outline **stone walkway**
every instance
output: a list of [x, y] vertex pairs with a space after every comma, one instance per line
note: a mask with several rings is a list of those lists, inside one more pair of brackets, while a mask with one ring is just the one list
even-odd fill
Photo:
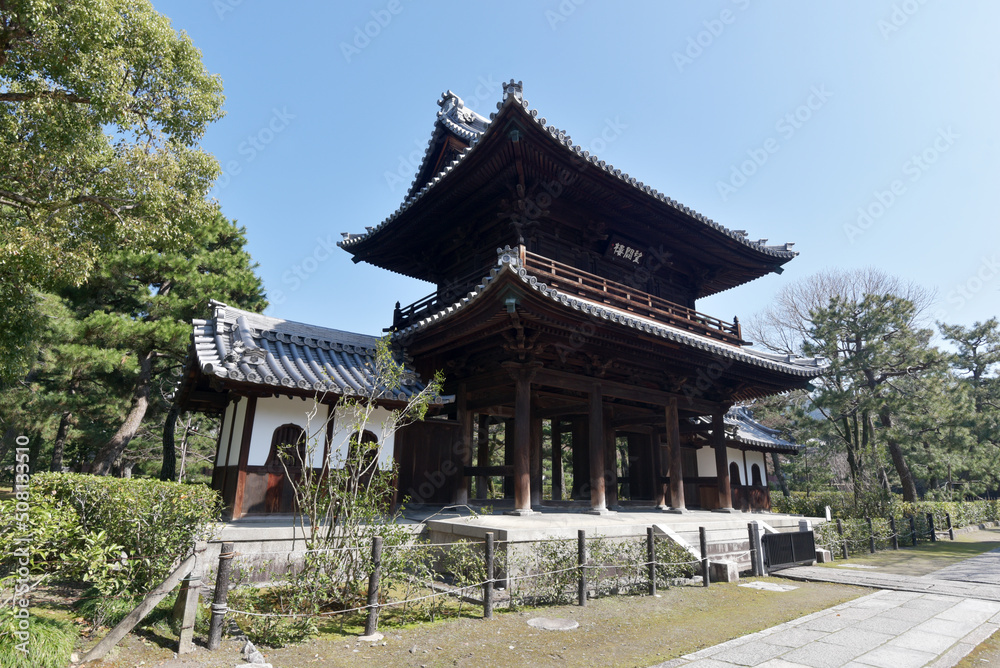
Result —
[[723, 668], [753, 666], [764, 668], [914, 668], [922, 667], [950, 668], [1000, 628], [1000, 549], [973, 558], [923, 577], [912, 577], [862, 570], [809, 567], [800, 567], [783, 570], [779, 575], [793, 579], [834, 582], [883, 589], [876, 593], [746, 636], [660, 664], [653, 668]]

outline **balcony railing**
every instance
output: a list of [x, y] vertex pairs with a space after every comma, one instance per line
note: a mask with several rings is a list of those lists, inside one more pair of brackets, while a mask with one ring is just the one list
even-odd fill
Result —
[[[517, 248], [520, 263], [527, 271], [549, 286], [563, 292], [650, 320], [733, 345], [743, 345], [739, 321], [729, 323], [628, 286], [584, 271], [528, 251], [522, 246]], [[392, 328], [401, 329], [448, 306], [472, 289], [482, 277], [488, 274], [488, 270], [481, 270], [449, 283], [446, 290], [439, 290], [405, 307], [396, 306]]]
[[576, 295], [586, 300], [605, 304], [619, 310], [626, 311], [648, 319], [735, 345], [743, 344], [739, 322], [729, 323], [631, 287], [583, 271], [531, 252], [524, 251], [522, 262], [529, 273], [536, 276], [548, 285], [562, 292]]

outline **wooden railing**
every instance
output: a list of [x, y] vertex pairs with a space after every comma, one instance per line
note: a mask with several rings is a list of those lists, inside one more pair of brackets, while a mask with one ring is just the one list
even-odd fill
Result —
[[[551, 287], [565, 293], [570, 294], [651, 320], [734, 345], [743, 345], [739, 321], [729, 323], [631, 287], [590, 273], [525, 250], [522, 245], [515, 249], [521, 264], [527, 271]], [[480, 279], [490, 272], [484, 268], [458, 280], [450, 282], [446, 291], [439, 290], [405, 307], [395, 306], [393, 329], [401, 329], [448, 306], [474, 287]]]
[[548, 285], [565, 293], [576, 295], [586, 300], [604, 304], [652, 320], [735, 345], [743, 345], [739, 322], [729, 323], [617, 282], [609, 280], [531, 252], [523, 251], [523, 262], [526, 269]]

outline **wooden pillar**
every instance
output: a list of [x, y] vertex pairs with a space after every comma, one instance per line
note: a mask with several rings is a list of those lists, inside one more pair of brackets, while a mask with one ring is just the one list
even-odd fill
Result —
[[574, 500], [583, 500], [589, 498], [589, 481], [590, 477], [588, 421], [586, 418], [574, 418], [571, 423], [572, 447], [572, 458], [573, 480], [570, 497]]
[[562, 422], [559, 418], [555, 418], [550, 421], [551, 444], [552, 452], [552, 499], [555, 501], [561, 501], [563, 497], [563, 473], [562, 450]]
[[515, 410], [513, 436], [514, 494], [515, 506], [511, 514], [520, 515], [531, 514], [532, 492], [532, 474], [534, 470], [534, 459], [538, 464], [538, 475], [540, 479], [540, 448], [538, 458], [532, 457], [532, 417], [531, 380], [537, 367], [514, 363], [504, 363], [515, 382]]
[[718, 510], [725, 512], [732, 512], [732, 505], [728, 462], [727, 447], [725, 440], [724, 422], [725, 408], [721, 407], [712, 414], [712, 442], [715, 454], [717, 473], [719, 506]]
[[[650, 435], [652, 454], [652, 464], [651, 468], [652, 486], [653, 493], [652, 498], [654, 505], [660, 509], [666, 509], [666, 487], [662, 480], [665, 468], [661, 439], [656, 430], [654, 428]], [[669, 453], [666, 461], [669, 463]]]
[[[485, 414], [478, 414], [477, 443], [477, 453], [476, 462], [477, 466], [481, 467], [490, 465], [489, 449], [489, 416]], [[487, 499], [489, 495], [488, 493], [489, 479], [485, 476], [477, 476], [476, 481], [476, 497], [480, 499]]]
[[602, 388], [598, 383], [591, 388], [589, 399], [589, 449], [591, 512], [602, 514], [607, 512], [605, 489], [605, 442], [603, 401]]
[[471, 412], [467, 410], [466, 383], [459, 383], [456, 399], [457, 420], [460, 426], [460, 449], [458, 453], [458, 462], [459, 474], [456, 487], [452, 497], [453, 503], [457, 505], [467, 505], [469, 498], [469, 492], [470, 478], [465, 475], [464, 467], [471, 465], [472, 446], [471, 439], [473, 416]]
[[616, 436], [616, 431], [613, 425], [613, 410], [611, 406], [606, 405], [603, 412], [605, 455], [605, 478], [606, 482], [605, 489], [606, 501], [608, 508], [618, 508], [618, 494], [618, 452]]
[[232, 520], [239, 519], [244, 513], [243, 509], [246, 472], [254, 421], [257, 397], [249, 397], [244, 418], [243, 429], [240, 446], [238, 473], [232, 513]]
[[669, 487], [670, 509], [680, 512], [686, 510], [686, 502], [684, 492], [684, 481], [683, 460], [680, 441], [679, 426], [679, 418], [676, 399], [671, 399], [665, 409], [666, 425], [666, 441], [668, 449], [669, 477]]
[[[514, 462], [514, 434], [513, 419], [505, 418], [503, 422], [504, 428], [504, 462], [505, 466], [513, 466]], [[514, 478], [506, 475], [503, 479], [503, 499], [514, 498]]]
[[530, 497], [532, 506], [541, 506], [543, 487], [542, 460], [543, 438], [542, 419], [535, 417], [538, 408], [532, 403], [532, 413], [530, 425]]

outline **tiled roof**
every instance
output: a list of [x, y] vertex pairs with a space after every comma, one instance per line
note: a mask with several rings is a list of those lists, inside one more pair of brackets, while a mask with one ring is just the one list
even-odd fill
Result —
[[521, 266], [516, 250], [506, 247], [498, 250], [498, 263], [475, 289], [453, 304], [394, 333], [394, 337], [398, 340], [444, 320], [464, 308], [489, 290], [490, 286], [502, 272], [510, 272], [533, 290], [574, 310], [688, 346], [741, 362], [806, 378], [818, 377], [827, 368], [823, 358], [807, 358], [778, 354], [731, 345], [666, 324], [625, 311], [589, 301], [575, 295], [567, 294], [548, 286]]
[[[726, 436], [729, 440], [765, 450], [773, 450], [790, 453], [799, 450], [802, 446], [778, 437], [778, 431], [766, 427], [755, 420], [750, 409], [742, 405], [737, 405], [730, 408], [724, 417]], [[691, 422], [695, 424], [710, 425], [711, 421], [710, 417], [703, 416], [698, 418], [690, 418]]]
[[[570, 153], [582, 158], [600, 169], [659, 201], [746, 246], [770, 256], [787, 260], [796, 256], [797, 252], [791, 250], [792, 242], [776, 246], [766, 245], [766, 239], [751, 241], [743, 230], [731, 230], [669, 197], [600, 159], [572, 141], [568, 134], [546, 123], [546, 119], [538, 116], [537, 110], [529, 109], [529, 105], [522, 95], [522, 82], [511, 81], [505, 84], [502, 101], [497, 104], [497, 111], [502, 110], [505, 105], [516, 105], [526, 110], [531, 120], [542, 128]], [[396, 211], [378, 225], [361, 234], [343, 233], [344, 239], [337, 244], [346, 249], [376, 234], [393, 221], [435, 187], [451, 173], [458, 164], [474, 151], [496, 115], [492, 112], [488, 120], [464, 106], [460, 98], [447, 90], [438, 103], [442, 108], [422, 163], [417, 173], [421, 172], [442, 129], [446, 129], [471, 144], [457, 158], [447, 165], [424, 186], [413, 192], [420, 185], [415, 181], [402, 204]]]
[[425, 387], [413, 373], [409, 371], [400, 389], [376, 391], [373, 385], [377, 337], [314, 326], [253, 313], [212, 301], [213, 319], [193, 321], [193, 342], [197, 364], [203, 374], [251, 384], [338, 394], [372, 396], [382, 399], [405, 401]]

